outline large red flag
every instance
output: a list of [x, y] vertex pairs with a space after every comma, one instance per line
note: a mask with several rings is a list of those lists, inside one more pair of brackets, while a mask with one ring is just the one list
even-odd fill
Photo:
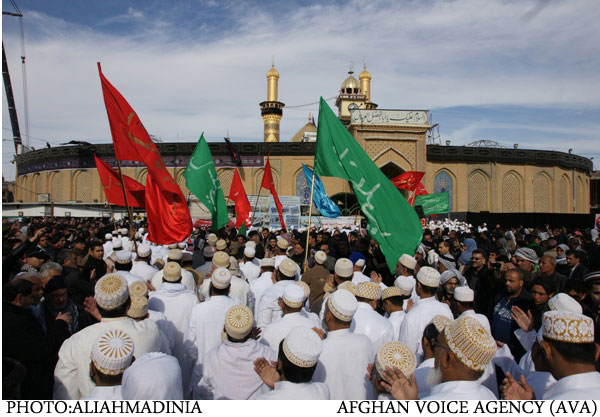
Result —
[[[95, 163], [99, 174], [108, 203], [119, 206], [126, 206], [126, 204], [119, 175], [113, 168], [94, 154]], [[127, 202], [130, 207], [143, 208], [145, 199], [145, 188], [142, 184], [127, 176], [123, 175], [125, 189], [127, 196]]]
[[413, 193], [412, 197], [409, 198], [408, 202], [412, 205], [414, 205], [414, 201], [416, 196], [423, 195], [427, 195], [428, 193], [427, 191], [421, 182], [419, 182]]
[[391, 182], [399, 189], [410, 190], [410, 191], [414, 190], [418, 185], [426, 172], [408, 171], [393, 178], [391, 178]]
[[269, 156], [267, 156], [267, 161], [265, 166], [264, 171], [261, 187], [269, 189], [274, 199], [278, 212], [282, 229], [286, 229], [286, 227], [283, 216], [282, 206], [278, 197], [274, 183], [272, 175]]
[[136, 113], [125, 99], [118, 91], [104, 76], [98, 63], [99, 73], [116, 156], [121, 160], [131, 160], [144, 162], [148, 170], [145, 202], [148, 219], [148, 240], [158, 244], [166, 244], [183, 241], [188, 238], [192, 230], [192, 222], [186, 200], [181, 190], [165, 166], [157, 147], [152, 141]]
[[239, 173], [237, 169], [235, 169], [230, 191], [228, 198], [235, 202], [236, 220], [236, 228], [240, 228], [243, 223], [248, 220], [251, 211], [251, 207], [241, 180]]

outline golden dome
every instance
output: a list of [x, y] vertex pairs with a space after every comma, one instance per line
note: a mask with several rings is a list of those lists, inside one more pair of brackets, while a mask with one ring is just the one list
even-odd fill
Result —
[[271, 69], [267, 72], [267, 78], [269, 78], [274, 77], [279, 78], [279, 72], [274, 68], [274, 64]]
[[358, 80], [352, 75], [354, 71], [349, 71], [349, 76], [345, 79], [340, 88], [341, 91], [346, 92], [347, 92], [347, 89], [351, 89], [350, 92], [354, 92], [354, 89], [358, 90], [360, 89], [360, 85]]

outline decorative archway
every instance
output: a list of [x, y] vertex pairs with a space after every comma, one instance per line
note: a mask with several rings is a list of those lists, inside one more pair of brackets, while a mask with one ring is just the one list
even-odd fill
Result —
[[534, 193], [534, 212], [543, 213], [548, 213], [552, 211], [551, 202], [551, 191], [550, 187], [551, 181], [548, 175], [544, 172], [539, 172], [536, 176], [533, 181]]
[[521, 212], [521, 177], [514, 171], [510, 171], [504, 175], [502, 182], [502, 212], [507, 213], [514, 213]]
[[482, 170], [476, 170], [468, 177], [468, 206], [470, 212], [476, 212], [489, 211], [489, 177]]
[[434, 178], [434, 193], [444, 192], [448, 192], [449, 196], [449, 211], [452, 211], [453, 205], [453, 184], [454, 182], [452, 176], [446, 170], [440, 170]]

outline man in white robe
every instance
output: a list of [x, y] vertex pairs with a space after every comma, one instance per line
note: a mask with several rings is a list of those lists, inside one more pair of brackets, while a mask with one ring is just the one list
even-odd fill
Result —
[[354, 333], [367, 335], [373, 344], [373, 350], [377, 352], [386, 342], [394, 340], [394, 330], [390, 321], [385, 318], [375, 310], [381, 297], [381, 289], [378, 283], [371, 282], [364, 282], [359, 284], [355, 294], [358, 304], [358, 308], [354, 315], [351, 330]]
[[273, 279], [274, 267], [274, 258], [266, 258], [261, 260], [261, 264], [260, 268], [261, 274], [257, 279], [251, 282], [249, 286], [250, 294], [249, 306], [253, 311], [255, 317], [256, 317], [259, 303], [262, 296], [265, 291], [274, 285]]
[[[181, 268], [181, 275], [182, 273], [181, 284], [183, 285], [190, 291], [196, 295], [196, 282], [191, 272]], [[168, 257], [167, 262], [174, 262], [181, 266], [183, 258], [183, 254], [181, 250], [177, 249], [170, 249], [168, 252]], [[163, 279], [163, 270], [159, 270], [161, 271], [156, 272], [152, 278], [151, 283], [154, 288], [157, 289], [162, 285]]]
[[115, 264], [115, 272], [127, 280], [128, 286], [130, 286], [133, 282], [138, 281], [144, 281], [142, 278], [131, 273], [130, 271], [132, 267], [132, 253], [127, 250], [121, 250], [116, 253]]
[[105, 241], [103, 245], [103, 251], [104, 249], [103, 255], [103, 259], [105, 259], [109, 257], [112, 253], [113, 249], [113, 245], [112, 241], [113, 237], [111, 233], [106, 233], [104, 239], [105, 237]]
[[263, 328], [269, 324], [282, 317], [283, 313], [279, 304], [279, 298], [283, 295], [285, 288], [289, 285], [295, 285], [295, 275], [299, 268], [296, 263], [289, 259], [284, 259], [274, 273], [275, 280], [275, 284], [264, 292], [258, 305], [257, 326]]
[[156, 401], [175, 400], [184, 400], [183, 394], [181, 370], [178, 362], [176, 358], [159, 352], [151, 352], [138, 357], [128, 369], [123, 374], [121, 391], [124, 400], [152, 400]]
[[383, 307], [386, 312], [386, 316], [393, 328], [393, 340], [398, 342], [399, 338], [400, 328], [404, 319], [406, 314], [403, 309], [404, 300], [410, 297], [410, 291], [403, 291], [401, 288], [394, 285], [394, 286], [387, 288], [382, 291], [382, 299]]
[[137, 256], [130, 271], [134, 275], [140, 277], [145, 281], [151, 281], [153, 276], [157, 273], [158, 269], [153, 266], [149, 264], [150, 259], [151, 251], [150, 245], [144, 243], [139, 245], [137, 251]]
[[147, 352], [158, 351], [160, 343], [160, 334], [156, 323], [150, 320], [145, 320], [138, 322], [126, 316], [129, 303], [129, 296], [127, 284], [124, 278], [116, 274], [108, 274], [101, 278], [95, 286], [95, 299], [103, 321], [87, 327], [74, 334], [63, 343], [59, 351], [59, 359], [55, 369], [54, 399], [61, 400], [77, 400], [83, 397], [90, 395], [95, 385], [89, 377], [89, 363], [93, 344], [97, 337], [109, 329], [121, 329], [132, 337], [134, 344], [134, 356], [138, 357]]
[[244, 255], [242, 261], [239, 265], [241, 271], [242, 277], [249, 283], [256, 279], [260, 276], [260, 267], [256, 265], [253, 261], [255, 257], [255, 249], [251, 247], [247, 246], [244, 250]]
[[[237, 276], [236, 277], [232, 272], [230, 285], [229, 296], [238, 302], [235, 304], [249, 305], [249, 284], [243, 279]], [[212, 269], [211, 274], [217, 268], [231, 268], [231, 258], [225, 251], [219, 251], [215, 253], [212, 262]], [[206, 301], [210, 299], [210, 286], [211, 278], [206, 276], [200, 288], [200, 296], [203, 301]]]

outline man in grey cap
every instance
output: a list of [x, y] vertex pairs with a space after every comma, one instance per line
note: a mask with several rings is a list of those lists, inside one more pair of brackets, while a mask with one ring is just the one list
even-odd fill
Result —
[[519, 248], [514, 252], [514, 257], [519, 268], [523, 273], [526, 288], [530, 288], [533, 277], [535, 271], [535, 267], [538, 263], [538, 258], [537, 254], [533, 249], [529, 248]]

